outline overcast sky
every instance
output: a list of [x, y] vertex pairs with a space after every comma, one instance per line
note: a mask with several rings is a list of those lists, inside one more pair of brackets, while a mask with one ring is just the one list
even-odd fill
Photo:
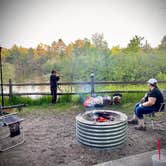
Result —
[[42, 43], [51, 45], [52, 41], [57, 41], [60, 37], [67, 44], [78, 39], [91, 38], [92, 34], [96, 33], [103, 33], [106, 41], [107, 41], [110, 48], [116, 45], [120, 45], [120, 47], [125, 47], [134, 35], [138, 35], [144, 37], [149, 42], [152, 47], [154, 47], [160, 44], [162, 38], [166, 33], [166, 0], [0, 0], [0, 46], [9, 48], [15, 44], [25, 47], [36, 47], [38, 43], [42, 42]]

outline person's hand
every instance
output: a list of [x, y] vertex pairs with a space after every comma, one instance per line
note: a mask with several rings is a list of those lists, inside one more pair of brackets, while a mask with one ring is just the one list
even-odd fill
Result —
[[140, 102], [139, 107], [142, 107], [142, 104]]
[[145, 100], [145, 98], [142, 98], [140, 101], [142, 104]]

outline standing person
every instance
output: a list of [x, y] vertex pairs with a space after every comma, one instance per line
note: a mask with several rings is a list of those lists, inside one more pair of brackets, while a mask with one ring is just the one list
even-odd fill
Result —
[[54, 70], [51, 71], [50, 80], [50, 87], [52, 98], [52, 103], [55, 104], [57, 99], [57, 82], [59, 81], [60, 77], [56, 75], [56, 71]]
[[161, 104], [164, 100], [164, 98], [161, 92], [157, 86], [157, 80], [153, 78], [152, 78], [147, 81], [149, 89], [148, 93], [145, 94], [144, 98], [142, 98], [140, 102], [136, 104], [134, 110], [134, 114], [131, 120], [128, 120], [128, 124], [137, 124], [139, 125], [134, 128], [137, 130], [146, 130], [146, 128], [143, 117], [143, 114], [149, 114], [155, 111], [158, 111], [161, 105]]

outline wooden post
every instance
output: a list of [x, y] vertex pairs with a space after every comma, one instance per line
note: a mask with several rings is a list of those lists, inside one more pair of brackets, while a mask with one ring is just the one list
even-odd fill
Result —
[[94, 97], [95, 96], [94, 89], [94, 75], [93, 71], [90, 75], [91, 81], [90, 83], [91, 87], [91, 96]]
[[13, 102], [12, 101], [12, 94], [13, 96], [12, 91], [12, 81], [13, 80], [9, 79], [9, 103]]

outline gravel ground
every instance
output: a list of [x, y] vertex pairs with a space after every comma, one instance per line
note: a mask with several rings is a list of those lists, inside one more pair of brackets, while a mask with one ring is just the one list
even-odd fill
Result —
[[[151, 126], [147, 125], [147, 131], [136, 131], [133, 126], [129, 126], [128, 133], [128, 141], [121, 147], [111, 150], [101, 150], [88, 147], [84, 146], [77, 142], [76, 138], [75, 123], [75, 118], [78, 113], [77, 108], [73, 108], [71, 112], [56, 113], [51, 110], [49, 114], [27, 114], [25, 118], [26, 120], [22, 122], [22, 127], [23, 125], [26, 140], [23, 144], [16, 147], [10, 150], [0, 153], [0, 166], [89, 166], [111, 160], [113, 160], [132, 155], [157, 149], [157, 138], [160, 137], [161, 139], [161, 148], [166, 148], [166, 132], [159, 129], [152, 130]], [[155, 126], [166, 130], [166, 117], [164, 113]]]

